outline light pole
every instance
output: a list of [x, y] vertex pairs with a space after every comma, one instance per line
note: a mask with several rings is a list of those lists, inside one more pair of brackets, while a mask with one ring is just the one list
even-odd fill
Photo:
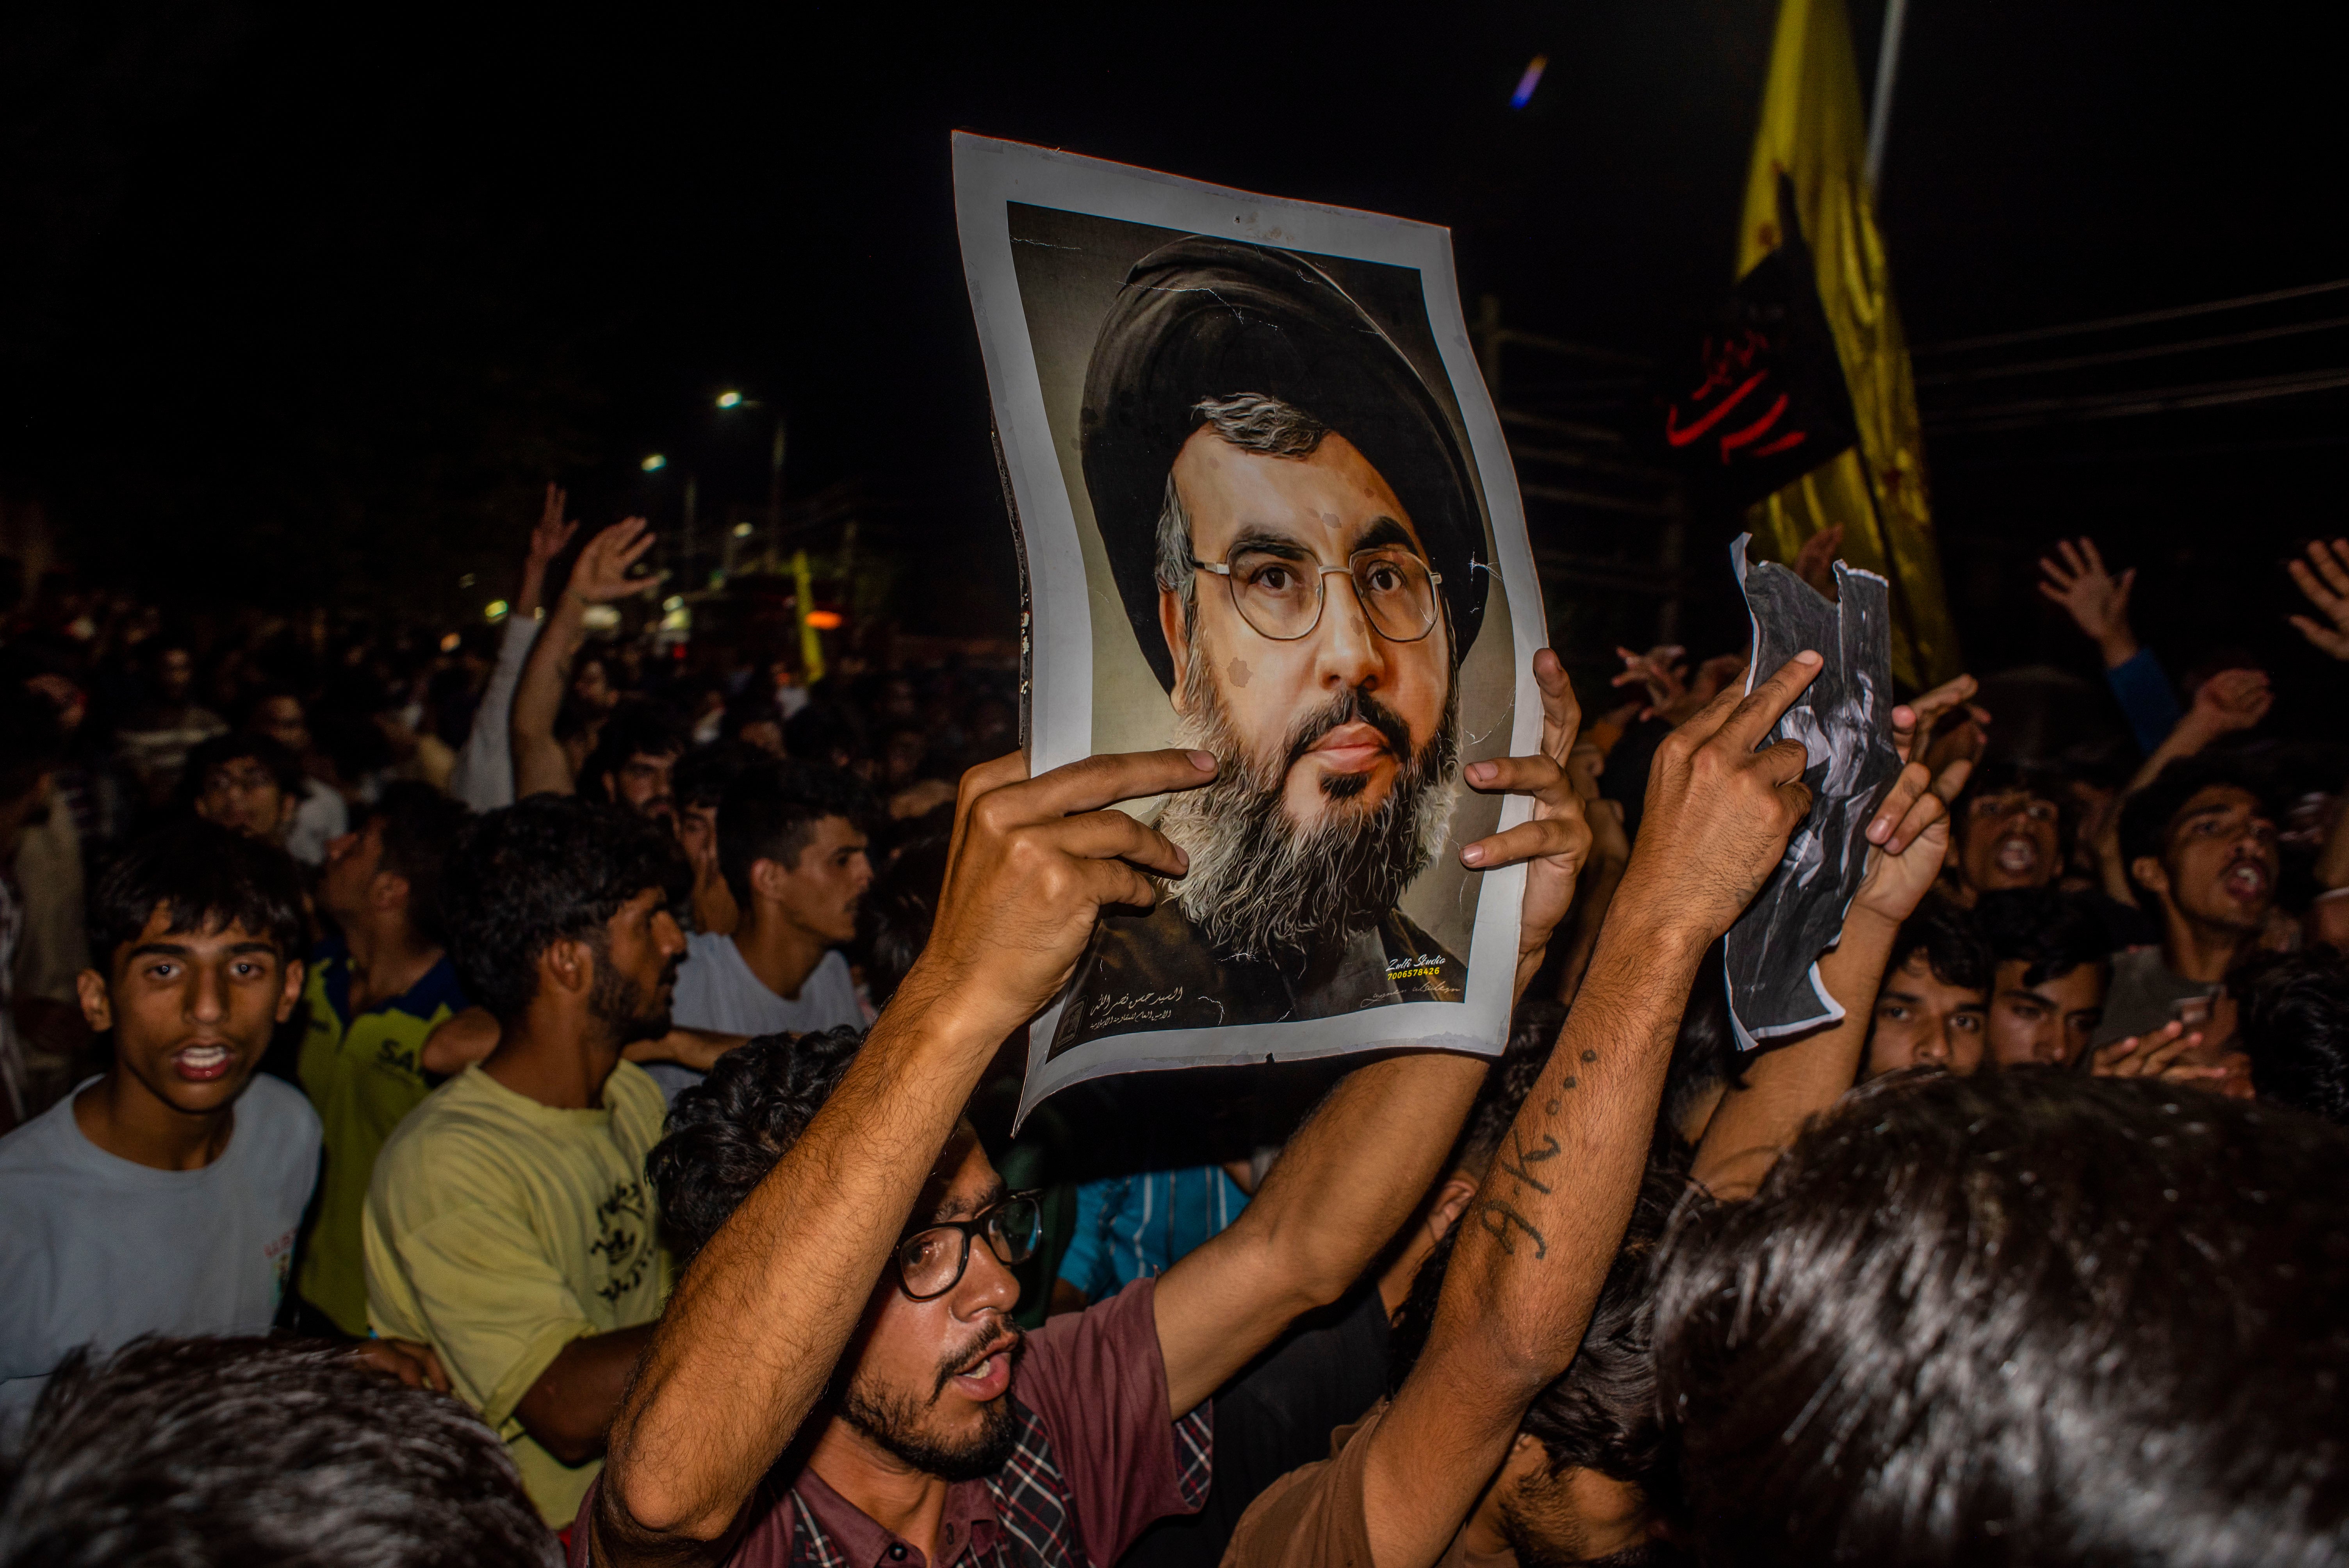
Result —
[[[781, 408], [774, 408], [768, 506], [769, 557], [771, 563], [781, 560], [783, 472], [787, 449], [787, 419]], [[715, 403], [721, 411], [741, 407], [759, 408], [766, 406], [761, 400], [747, 397], [739, 391], [730, 389], [719, 394]]]

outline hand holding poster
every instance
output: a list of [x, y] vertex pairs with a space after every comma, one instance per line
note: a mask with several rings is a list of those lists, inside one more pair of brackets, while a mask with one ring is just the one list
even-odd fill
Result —
[[1811, 813], [1791, 836], [1779, 868], [1726, 936], [1726, 976], [1731, 1015], [1742, 1047], [1746, 1048], [1844, 1016], [1819, 981], [1816, 960], [1835, 941], [1866, 870], [1868, 816], [1901, 766], [1892, 740], [1889, 595], [1884, 578], [1835, 562], [1838, 599], [1832, 603], [1781, 564], [1746, 562], [1749, 536], [1741, 535], [1732, 546], [1733, 565], [1746, 596], [1754, 637], [1747, 685], [1804, 649], [1816, 650], [1825, 661], [1820, 674], [1773, 729], [1765, 744], [1792, 737], [1803, 744], [1808, 758], [1803, 779], [1815, 796]]
[[1024, 1110], [1058, 1088], [1111, 1072], [1246, 1060], [1292, 1059], [1411, 1043], [1497, 1053], [1506, 1035], [1524, 872], [1465, 870], [1459, 846], [1526, 820], [1527, 802], [1464, 791], [1464, 765], [1531, 750], [1541, 726], [1530, 661], [1543, 640], [1539, 599], [1507, 452], [1465, 336], [1444, 230], [1391, 218], [1253, 196], [1032, 148], [957, 135], [954, 153], [961, 241], [1020, 542], [1031, 624], [1029, 754], [1037, 771], [1091, 754], [1180, 745], [1210, 750], [1223, 764], [1216, 783], [1142, 810], [1191, 860], [1153, 910], [1103, 917], [1066, 994], [1034, 1024]]

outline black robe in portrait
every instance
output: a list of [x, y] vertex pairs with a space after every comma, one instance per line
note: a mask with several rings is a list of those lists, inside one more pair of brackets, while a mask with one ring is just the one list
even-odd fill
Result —
[[1398, 910], [1391, 910], [1375, 924], [1350, 933], [1343, 945], [1320, 945], [1303, 965], [1218, 957], [1183, 913], [1177, 900], [1168, 895], [1147, 915], [1111, 915], [1100, 921], [1079, 964], [1050, 1054], [1052, 1057], [1094, 1039], [1127, 1033], [1260, 1024], [1325, 1017], [1403, 1002], [1462, 1000], [1466, 966]]

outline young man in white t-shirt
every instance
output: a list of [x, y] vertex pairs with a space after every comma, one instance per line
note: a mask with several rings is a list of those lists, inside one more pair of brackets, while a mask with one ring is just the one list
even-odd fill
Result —
[[[275, 1026], [286, 1019], [302, 994], [304, 920], [297, 872], [282, 850], [209, 822], [192, 821], [134, 846], [102, 880], [88, 911], [93, 965], [78, 976], [79, 1001], [90, 1028], [113, 1035], [112, 1065], [47, 1112], [0, 1140], [0, 1429], [20, 1423], [57, 1364], [80, 1346], [108, 1350], [142, 1335], [256, 1335], [272, 1326], [289, 1276], [297, 1229], [319, 1171], [320, 1122], [298, 1089], [254, 1073]], [[425, 1350], [386, 1341], [370, 1347], [369, 1359], [406, 1378], [447, 1387]]]
[[[678, 1026], [727, 1035], [798, 1034], [863, 1025], [867, 1019], [839, 944], [854, 940], [860, 902], [874, 879], [863, 825], [874, 813], [870, 794], [853, 775], [828, 766], [792, 761], [748, 770], [730, 784], [719, 804], [717, 830], [719, 868], [741, 913], [731, 935], [695, 934], [678, 984], [672, 1013]], [[661, 1063], [650, 1069], [670, 1097], [702, 1075]]]

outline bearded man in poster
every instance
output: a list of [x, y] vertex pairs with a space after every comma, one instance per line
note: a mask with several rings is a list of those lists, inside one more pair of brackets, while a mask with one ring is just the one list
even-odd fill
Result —
[[1404, 892], [1446, 843], [1459, 787], [1458, 668], [1480, 621], [1487, 580], [1483, 521], [1452, 425], [1407, 357], [1329, 276], [1301, 258], [1265, 247], [1195, 238], [1169, 244], [1136, 264], [1101, 333], [1087, 379], [1082, 441], [1088, 490], [1126, 609], [1176, 712], [1184, 739], [1223, 761], [1215, 784], [1172, 799], [1156, 826], [1189, 854], [1189, 871], [1148, 915], [1105, 917], [1078, 969], [1052, 1054], [1107, 1035], [1326, 1017], [1400, 1002], [1461, 1000], [1466, 965], [1399, 908]]

